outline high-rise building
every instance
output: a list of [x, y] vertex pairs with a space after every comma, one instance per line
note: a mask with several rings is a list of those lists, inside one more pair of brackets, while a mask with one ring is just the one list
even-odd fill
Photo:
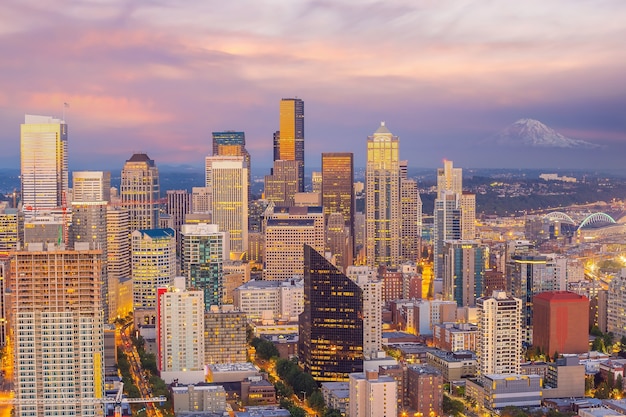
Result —
[[101, 252], [88, 250], [58, 250], [51, 244], [46, 251], [41, 244], [37, 251], [32, 244], [30, 251], [18, 251], [13, 254], [11, 265], [11, 322], [13, 338], [15, 395], [15, 416], [64, 416], [69, 415], [96, 416], [103, 407], [93, 400], [104, 396], [103, 341], [103, 329], [100, 293]]
[[119, 301], [119, 281], [131, 278], [131, 261], [130, 238], [129, 211], [123, 208], [109, 205], [106, 212], [107, 242], [107, 270], [108, 292], [109, 314], [108, 320], [111, 321], [118, 317], [124, 317], [123, 312], [119, 312], [119, 307], [125, 303]]
[[230, 241], [230, 259], [240, 259], [246, 254], [248, 247], [248, 171], [242, 156], [208, 156], [206, 160], [206, 186], [212, 189], [212, 222], [219, 226], [220, 231], [228, 232]]
[[589, 323], [589, 301], [586, 297], [567, 291], [551, 291], [537, 294], [533, 298], [533, 347], [540, 347], [542, 351], [551, 355], [556, 352], [577, 354], [586, 353], [589, 349], [588, 327]]
[[459, 199], [459, 207], [461, 210], [461, 238], [464, 240], [473, 240], [477, 238], [476, 233], [476, 227], [475, 223], [476, 219], [476, 195], [469, 192], [461, 192]]
[[397, 417], [397, 383], [395, 379], [390, 376], [384, 375], [379, 375], [378, 370], [366, 370], [365, 372], [353, 373], [349, 375], [349, 411], [348, 415], [351, 417], [381, 417], [379, 416], [393, 417]]
[[246, 313], [234, 309], [232, 305], [223, 305], [221, 306], [211, 306], [211, 310], [204, 312], [204, 339], [205, 353], [204, 364], [210, 364], [241, 363], [247, 361], [247, 327], [248, 323]]
[[192, 187], [192, 213], [196, 214], [199, 213], [210, 213], [212, 208], [212, 191], [210, 187]]
[[223, 265], [229, 254], [227, 233], [220, 231], [218, 225], [200, 223], [198, 224], [183, 224], [181, 230], [183, 251], [181, 262], [181, 272], [186, 277], [189, 286], [203, 291], [205, 311], [213, 305], [222, 305], [224, 296], [224, 278]]
[[174, 229], [150, 229], [146, 230], [136, 230], [131, 233], [131, 257], [133, 288], [133, 304], [135, 311], [135, 322], [142, 324], [156, 324], [157, 294], [157, 288], [170, 286], [176, 274], [175, 233]]
[[401, 201], [400, 205], [401, 217], [401, 237], [400, 256], [403, 262], [417, 262], [420, 255], [422, 224], [422, 202], [419, 193], [417, 181], [406, 177], [407, 161], [401, 161], [401, 174], [400, 185]]
[[273, 203], [277, 206], [281, 207], [286, 206], [293, 206], [295, 197], [299, 187], [298, 170], [299, 163], [297, 161], [283, 160], [275, 160], [270, 175], [266, 175], [264, 181], [264, 198], [269, 202]]
[[382, 313], [384, 304], [382, 298], [382, 289], [383, 285], [382, 281], [368, 274], [357, 276], [356, 283], [362, 291], [363, 319], [363, 354], [365, 358], [374, 359], [379, 357], [379, 353], [383, 351], [382, 346]]
[[442, 278], [443, 274], [443, 248], [445, 240], [460, 240], [462, 237], [462, 213], [458, 203], [460, 194], [444, 191], [439, 198], [435, 199], [434, 206], [434, 219], [433, 223], [434, 231], [433, 242], [434, 278]]
[[122, 207], [129, 210], [130, 231], [139, 230], [158, 229], [159, 211], [160, 187], [159, 182], [159, 173], [154, 161], [148, 157], [146, 153], [136, 153], [127, 160], [121, 173], [120, 194]]
[[311, 173], [312, 181], [312, 190], [314, 193], [318, 193], [322, 196], [322, 172], [318, 171], [314, 171]]
[[68, 140], [67, 124], [62, 120], [51, 117], [43, 116], [25, 115], [25, 123], [21, 125], [21, 176], [22, 202], [26, 215], [35, 214], [39, 211], [57, 208], [65, 205], [69, 185], [68, 168], [68, 156], [67, 152]]
[[343, 215], [337, 212], [334, 212], [327, 216], [326, 231], [326, 251], [331, 253], [334, 258], [334, 264], [344, 271], [348, 266], [352, 265], [352, 250], [351, 237], [349, 233], [349, 228], [345, 226]]
[[23, 244], [24, 224], [24, 216], [17, 208], [9, 208], [7, 202], [0, 202], [0, 255], [18, 249]]
[[342, 213], [345, 226], [349, 228], [350, 236], [354, 236], [354, 176], [353, 153], [322, 153], [322, 178], [321, 182], [322, 204], [326, 217], [335, 212]]
[[[622, 269], [619, 275], [612, 279], [609, 285], [608, 296], [602, 295], [599, 294], [599, 298], [606, 299], [606, 327], [608, 332], [613, 332], [616, 338], [626, 337], [626, 269]], [[602, 303], [599, 302], [599, 310]]]
[[366, 184], [366, 261], [368, 266], [373, 267], [381, 265], [398, 266], [400, 259], [400, 228], [401, 224], [400, 199], [399, 137], [393, 135], [382, 121], [380, 127], [368, 138], [367, 147]]
[[73, 184], [71, 205], [72, 211], [72, 221], [69, 228], [70, 245], [75, 245], [81, 243], [86, 243], [89, 249], [102, 251], [102, 257], [101, 264], [102, 268], [101, 279], [102, 298], [105, 321], [109, 320], [110, 315], [109, 306], [109, 293], [107, 273], [107, 262], [108, 258], [107, 245], [107, 205], [110, 198], [110, 173], [99, 171], [74, 171], [72, 177]]
[[[326, 249], [337, 256], [337, 264], [345, 268], [352, 264], [354, 249], [354, 176], [353, 153], [322, 153], [321, 192], [325, 216], [326, 214], [329, 243]], [[339, 224], [336, 220], [331, 224], [331, 216], [334, 212], [341, 214], [343, 222]]]
[[7, 305], [7, 299], [5, 296], [8, 283], [9, 285], [10, 267], [10, 258], [5, 255], [0, 255], [0, 327], [0, 348], [5, 348], [7, 343], [8, 323], [7, 321], [10, 310], [10, 305]]
[[[300, 338], [298, 347], [300, 360], [308, 373], [317, 381], [347, 381], [350, 373], [363, 372], [363, 297], [361, 288], [353, 281], [336, 268], [318, 252], [308, 245], [304, 245], [304, 310], [299, 319]], [[395, 399], [389, 402], [395, 407]]]
[[462, 194], [462, 168], [453, 168], [453, 161], [444, 160], [444, 167], [437, 170], [437, 194], [438, 198], [442, 198], [442, 192], [447, 191], [456, 194]]
[[302, 279], [291, 279], [283, 281], [255, 280], [249, 281], [233, 290], [233, 300], [235, 308], [246, 313], [249, 320], [260, 320], [269, 316], [274, 320], [287, 322], [297, 320], [299, 315], [303, 310], [303, 294], [304, 292]]
[[279, 124], [280, 128], [278, 137], [275, 137], [275, 156], [274, 160], [297, 161], [298, 192], [304, 192], [304, 104], [303, 100], [296, 98], [284, 98], [280, 100], [279, 112]]
[[509, 296], [503, 291], [494, 291], [492, 296], [477, 299], [478, 348], [476, 353], [479, 366], [479, 373], [481, 377], [490, 374], [519, 374], [521, 370], [520, 366], [522, 358], [522, 328], [521, 324], [522, 310], [522, 300]]
[[265, 212], [264, 227], [265, 240], [264, 257], [265, 267], [263, 273], [266, 280], [284, 280], [303, 275], [304, 271], [304, 258], [303, 245], [310, 245], [316, 250], [323, 252], [325, 247], [324, 226], [324, 217], [322, 207], [277, 207], [269, 206]]
[[535, 253], [524, 255], [513, 255], [507, 263], [506, 268], [507, 290], [512, 296], [522, 300], [522, 325], [524, 341], [531, 345], [533, 338], [532, 332], [533, 328], [533, 295], [543, 292], [555, 290], [553, 277], [555, 272], [553, 266], [549, 261], [547, 256], [541, 255]]
[[246, 169], [247, 167], [248, 181], [248, 200], [251, 200], [250, 188], [251, 186], [251, 160], [250, 155], [245, 146], [245, 132], [227, 131], [220, 132], [212, 132], [212, 146], [213, 156], [242, 156], [244, 159]]
[[204, 330], [204, 310], [203, 295], [201, 291], [191, 290], [186, 289], [184, 277], [176, 277], [171, 286], [158, 288], [157, 309], [157, 350], [158, 354], [157, 363], [161, 378], [170, 383], [175, 379], [185, 379], [181, 374], [191, 374], [197, 376], [188, 382], [202, 381], [204, 372], [204, 345], [202, 341]]
[[185, 216], [192, 212], [192, 195], [186, 190], [167, 190], [166, 195], [167, 199], [166, 212], [171, 217], [172, 223], [172, 228], [176, 231], [177, 249], [177, 255], [181, 256], [181, 241], [180, 234], [182, 225], [185, 221]]
[[96, 202], [103, 201], [108, 202], [112, 199], [110, 197], [111, 191], [111, 177], [110, 172], [102, 171], [74, 171], [72, 174], [72, 202]]
[[449, 241], [445, 241], [443, 251], [444, 258], [443, 277], [443, 291], [444, 299], [449, 300], [454, 300], [459, 307], [474, 307], [477, 299], [484, 295], [484, 278], [488, 256], [488, 248], [484, 245], [472, 240], [453, 240]]

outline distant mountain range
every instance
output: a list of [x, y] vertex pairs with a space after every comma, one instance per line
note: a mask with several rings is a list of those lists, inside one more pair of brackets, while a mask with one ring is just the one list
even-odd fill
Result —
[[602, 146], [581, 140], [569, 138], [557, 132], [539, 121], [532, 119], [520, 119], [498, 133], [489, 138], [488, 141], [499, 145], [549, 148], [592, 149], [600, 149]]

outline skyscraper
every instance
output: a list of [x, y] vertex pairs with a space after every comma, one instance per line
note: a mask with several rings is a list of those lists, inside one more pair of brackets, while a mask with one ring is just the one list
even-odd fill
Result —
[[504, 291], [494, 291], [492, 296], [477, 299], [478, 348], [476, 353], [479, 365], [479, 373], [481, 377], [490, 374], [519, 374], [522, 355], [522, 328], [521, 323], [522, 303], [520, 299], [508, 296]]
[[136, 230], [143, 229], [145, 230], [158, 228], [160, 188], [159, 181], [159, 173], [154, 161], [148, 157], [146, 153], [136, 153], [126, 162], [121, 174], [120, 192], [121, 198], [121, 205], [129, 210], [130, 230]]
[[378, 370], [367, 370], [364, 372], [354, 373], [349, 375], [349, 417], [397, 417], [397, 382], [391, 376], [383, 375], [379, 375]]
[[228, 256], [227, 232], [220, 231], [219, 226], [211, 224], [200, 223], [198, 224], [185, 224], [181, 226], [182, 244], [181, 271], [186, 278], [189, 286], [203, 291], [205, 311], [209, 309], [211, 305], [219, 305], [223, 304], [224, 286], [224, 281], [223, 265]]
[[192, 195], [186, 190], [167, 190], [166, 195], [167, 200], [166, 213], [171, 216], [173, 227], [176, 232], [177, 247], [176, 245], [178, 257], [181, 253], [181, 241], [180, 234], [182, 225], [185, 221], [185, 216], [192, 212]]
[[104, 393], [103, 362], [103, 331], [100, 292], [101, 253], [97, 251], [81, 250], [56, 250], [53, 245], [46, 250], [33, 250], [31, 244], [31, 250], [14, 253], [11, 266], [12, 320], [13, 333], [15, 396], [16, 400], [15, 416], [55, 416], [68, 415], [95, 416], [102, 407], [92, 399], [102, 398]]
[[123, 312], [118, 312], [118, 308], [125, 303], [121, 302], [118, 297], [120, 293], [118, 289], [120, 280], [131, 278], [131, 259], [130, 240], [129, 211], [126, 209], [109, 205], [106, 214], [107, 236], [107, 269], [108, 291], [109, 315], [108, 319], [112, 321], [120, 315], [123, 316]]
[[293, 206], [295, 195], [298, 191], [298, 161], [278, 160], [273, 162], [273, 167], [270, 174], [265, 176], [264, 185], [264, 197], [267, 201], [272, 202], [277, 206], [282, 207]]
[[135, 322], [143, 324], [155, 324], [157, 310], [157, 288], [169, 286], [176, 274], [175, 237], [175, 230], [169, 229], [160, 229], [136, 230], [131, 233], [131, 250], [133, 293], [133, 304], [135, 311]]
[[380, 127], [368, 138], [367, 147], [366, 184], [366, 261], [368, 266], [375, 267], [381, 265], [398, 266], [400, 258], [400, 228], [401, 224], [400, 211], [400, 177], [399, 154], [399, 140], [387, 128], [382, 121]]
[[417, 180], [407, 178], [407, 161], [401, 161], [401, 176], [400, 180], [401, 208], [401, 239], [400, 256], [403, 262], [417, 262], [420, 254], [420, 249], [422, 225], [422, 202], [419, 193]]
[[64, 206], [69, 185], [68, 170], [68, 157], [67, 152], [68, 140], [67, 125], [64, 120], [43, 116], [25, 115], [25, 123], [21, 125], [21, 178], [22, 202], [27, 215], [34, 214], [41, 210], [48, 210]]
[[86, 243], [89, 249], [102, 251], [101, 263], [102, 267], [101, 280], [102, 298], [105, 319], [107, 322], [110, 316], [108, 299], [109, 293], [107, 273], [107, 205], [110, 198], [110, 173], [99, 171], [73, 171], [73, 183], [71, 207], [72, 211], [72, 221], [69, 229], [71, 245]]
[[298, 162], [298, 192], [304, 192], [304, 104], [303, 100], [296, 98], [284, 98], [280, 100], [279, 112], [279, 125], [280, 129], [278, 135], [274, 138], [275, 146], [275, 155], [274, 160], [286, 160]]
[[450, 191], [445, 191], [440, 194], [440, 198], [435, 199], [434, 205], [433, 238], [434, 278], [443, 278], [443, 248], [445, 240], [460, 240], [462, 237], [462, 213], [458, 203], [460, 194], [454, 193]]
[[304, 261], [303, 245], [309, 245], [322, 253], [325, 247], [324, 228], [324, 216], [321, 207], [277, 207], [269, 206], [264, 215], [265, 252], [264, 257], [265, 267], [263, 273], [264, 279], [271, 280], [282, 280], [291, 279], [295, 275], [303, 276]]
[[442, 192], [447, 191], [457, 194], [462, 194], [462, 168], [453, 168], [453, 161], [444, 160], [444, 167], [437, 170], [437, 195], [440, 199]]
[[348, 230], [349, 239], [353, 242], [354, 234], [354, 176], [353, 153], [322, 153], [322, 166], [321, 181], [322, 203], [324, 209], [324, 213], [328, 218], [331, 213], [341, 213], [344, 221], [344, 225]]
[[250, 154], [246, 148], [245, 136], [245, 132], [228, 131], [212, 132], [212, 144], [213, 156], [244, 156], [245, 167], [248, 169], [248, 199], [251, 199], [250, 189], [251, 183], [251, 159]]
[[316, 381], [347, 381], [350, 373], [363, 372], [363, 298], [362, 291], [356, 283], [342, 273], [309, 245], [304, 245], [304, 309], [299, 318], [300, 337], [299, 342], [299, 357], [305, 369]]
[[194, 381], [203, 377], [204, 365], [204, 344], [202, 340], [204, 332], [204, 311], [203, 296], [201, 291], [186, 289], [184, 277], [176, 277], [172, 286], [158, 288], [157, 313], [157, 342], [158, 350], [157, 365], [160, 372], [160, 377], [169, 383], [174, 379], [187, 374], [195, 375], [196, 379], [186, 378]]
[[485, 268], [488, 257], [488, 250], [486, 246], [474, 241], [456, 240], [444, 241], [443, 255], [444, 259], [443, 266], [443, 289], [444, 299], [456, 301], [458, 307], [475, 307], [477, 299], [483, 296]]
[[212, 188], [212, 223], [218, 225], [221, 231], [228, 232], [230, 241], [230, 254], [233, 259], [240, 259], [248, 251], [248, 171], [242, 156], [208, 156], [206, 160], [206, 186]]

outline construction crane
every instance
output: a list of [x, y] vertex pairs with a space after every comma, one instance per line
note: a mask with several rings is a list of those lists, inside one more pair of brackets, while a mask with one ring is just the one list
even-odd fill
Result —
[[[86, 404], [90, 405], [95, 404], [114, 404], [114, 417], [122, 417], [122, 405], [126, 403], [156, 403], [168, 401], [167, 398], [163, 396], [148, 398], [125, 398], [123, 392], [123, 382], [120, 382], [120, 385], [115, 397], [93, 398], [76, 398], [75, 401], [76, 405], [81, 405]], [[26, 406], [31, 405], [56, 405], [67, 404], [68, 400], [59, 398], [55, 399], [24, 399], [11, 398], [0, 400], [0, 404], [15, 405], [22, 405]]]

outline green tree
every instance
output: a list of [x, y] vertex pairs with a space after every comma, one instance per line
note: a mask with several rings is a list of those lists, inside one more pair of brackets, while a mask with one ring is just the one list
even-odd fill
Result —
[[615, 389], [622, 393], [623, 390], [623, 378], [621, 374], [618, 374], [618, 375], [615, 380]]
[[324, 412], [323, 417], [342, 417], [341, 411], [337, 409], [329, 409]]
[[325, 407], [325, 402], [322, 394], [320, 390], [316, 390], [311, 393], [311, 394], [307, 399], [308, 405], [313, 409], [320, 415], [323, 411]]
[[601, 382], [598, 386], [595, 392], [595, 398], [602, 399], [608, 399], [610, 395], [610, 391], [611, 391], [607, 382]]
[[608, 332], [603, 335], [604, 344], [607, 350], [607, 353], [611, 353], [610, 352], [614, 343], [614, 335], [612, 332]]
[[279, 398], [283, 398], [284, 397], [289, 398], [294, 393], [292, 388], [281, 381], [279, 381], [275, 383], [275, 385], [276, 393]]
[[303, 391], [306, 392], [307, 396], [310, 396], [314, 391], [318, 390], [317, 382], [313, 378], [310, 374], [306, 373], [301, 373], [298, 377], [293, 380], [292, 386], [295, 392], [298, 393]]
[[448, 396], [444, 394], [443, 399], [442, 406], [444, 414], [449, 415], [458, 416], [462, 415], [462, 414], [465, 409], [464, 403], [459, 400], [453, 399]]
[[597, 325], [593, 325], [590, 331], [590, 335], [597, 336], [598, 336], [600, 337], [604, 335]]

